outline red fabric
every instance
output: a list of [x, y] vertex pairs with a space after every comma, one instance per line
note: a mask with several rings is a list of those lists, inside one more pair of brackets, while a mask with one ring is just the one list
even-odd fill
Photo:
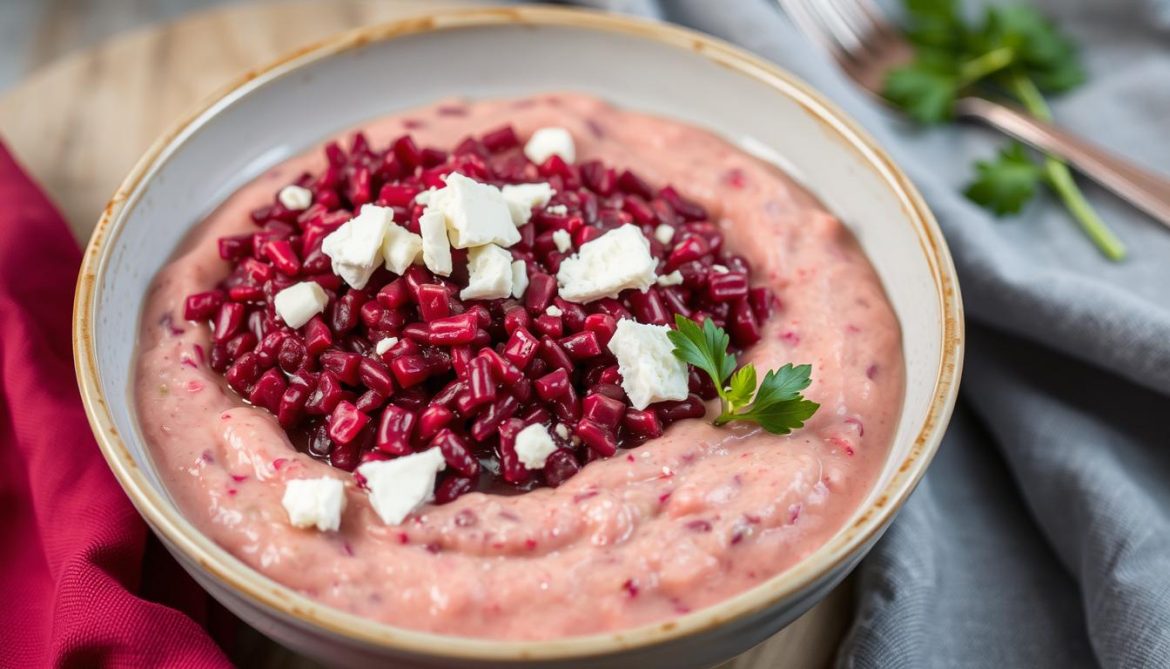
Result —
[[21, 668], [49, 666], [102, 667], [230, 667], [226, 656], [196, 620], [207, 621], [208, 597], [155, 543], [148, 530], [109, 471], [91, 435], [76, 389], [70, 340], [73, 290], [82, 253], [58, 212], [0, 144], [0, 666]]

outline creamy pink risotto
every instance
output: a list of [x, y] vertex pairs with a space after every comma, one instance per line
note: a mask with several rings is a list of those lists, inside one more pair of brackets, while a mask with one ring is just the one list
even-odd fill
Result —
[[[598, 158], [619, 169], [629, 167], [657, 186], [669, 183], [707, 208], [726, 236], [726, 245], [753, 263], [753, 281], [771, 287], [779, 301], [758, 343], [739, 357], [762, 371], [790, 362], [812, 364], [813, 385], [804, 394], [822, 406], [803, 429], [778, 437], [743, 423], [715, 429], [708, 420], [688, 419], [669, 426], [664, 436], [594, 463], [561, 485], [510, 496], [472, 492], [444, 505], [425, 505], [398, 527], [384, 524], [350, 474], [297, 450], [270, 413], [245, 403], [203, 360], [211, 340], [207, 326], [183, 322], [183, 299], [217, 284], [230, 269], [217, 253], [215, 238], [251, 230], [249, 211], [272, 201], [273, 193], [305, 171], [320, 172], [326, 161], [319, 150], [288, 161], [234, 193], [200, 226], [156, 279], [146, 299], [135, 383], [138, 414], [161, 477], [184, 513], [199, 529], [259, 572], [322, 602], [359, 615], [416, 630], [499, 639], [544, 639], [626, 629], [670, 618], [724, 600], [790, 568], [841, 529], [874, 485], [889, 449], [903, 396], [904, 375], [899, 325], [870, 264], [849, 232], [790, 178], [703, 130], [669, 120], [624, 110], [584, 95], [565, 94], [514, 100], [446, 103], [371, 122], [363, 130], [377, 147], [408, 131], [420, 145], [450, 148], [462, 138], [510, 123], [522, 139], [544, 126], [566, 127], [575, 141], [578, 161]], [[286, 480], [324, 477], [343, 479], [348, 501], [338, 533], [294, 528], [280, 502]]]

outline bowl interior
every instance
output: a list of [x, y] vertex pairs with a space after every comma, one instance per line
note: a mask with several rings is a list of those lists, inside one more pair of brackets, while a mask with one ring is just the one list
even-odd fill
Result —
[[709, 43], [644, 38], [647, 27], [598, 30], [585, 25], [492, 23], [465, 26], [456, 21], [421, 33], [419, 25], [392, 39], [353, 42], [322, 59], [311, 54], [284, 62], [215, 103], [169, 141], [130, 189], [106, 241], [93, 293], [93, 347], [100, 394], [107, 398], [110, 418], [139, 470], [165, 496], [136, 423], [129, 395], [142, 297], [150, 282], [189, 229], [227, 195], [272, 165], [364, 120], [451, 96], [492, 97], [560, 90], [586, 91], [624, 106], [678, 119], [712, 130], [744, 148], [777, 163], [804, 184], [853, 230], [881, 277], [903, 328], [907, 381], [905, 402], [891, 457], [873, 494], [878, 496], [909, 454], [922, 447], [919, 433], [937, 411], [938, 385], [945, 355], [947, 308], [942, 295], [949, 277], [945, 249], [932, 247], [912, 188], [898, 189], [901, 177], [845, 125], [824, 115], [823, 107], [803, 89], [765, 69], [732, 68]]

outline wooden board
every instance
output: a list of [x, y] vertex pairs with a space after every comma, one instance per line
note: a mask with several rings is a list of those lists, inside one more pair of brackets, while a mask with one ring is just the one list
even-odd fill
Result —
[[[44, 67], [0, 98], [0, 136], [59, 205], [80, 240], [87, 239], [105, 202], [146, 147], [180, 115], [246, 70], [265, 63], [294, 48], [350, 28], [459, 2], [410, 0], [372, 2], [323, 0], [315, 2], [246, 5], [213, 9], [126, 35]], [[761, 669], [828, 666], [848, 621], [851, 597], [847, 583], [803, 617], [765, 643], [725, 665], [722, 669]], [[242, 666], [315, 666], [249, 630], [242, 630], [242, 643], [236, 661]]]

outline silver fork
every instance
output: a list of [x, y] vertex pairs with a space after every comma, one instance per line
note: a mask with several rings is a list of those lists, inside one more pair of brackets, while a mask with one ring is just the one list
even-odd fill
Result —
[[[955, 112], [961, 118], [979, 121], [1043, 152], [1062, 159], [1080, 172], [1170, 228], [1170, 178], [1151, 172], [1084, 140], [1008, 106], [977, 97], [963, 97], [956, 101]], [[881, 91], [887, 74], [891, 69], [909, 63], [913, 55], [912, 49], [901, 33], [885, 19], [880, 9], [869, 0], [777, 0], [805, 35], [826, 47], [843, 70], [867, 91], [881, 99]]]

